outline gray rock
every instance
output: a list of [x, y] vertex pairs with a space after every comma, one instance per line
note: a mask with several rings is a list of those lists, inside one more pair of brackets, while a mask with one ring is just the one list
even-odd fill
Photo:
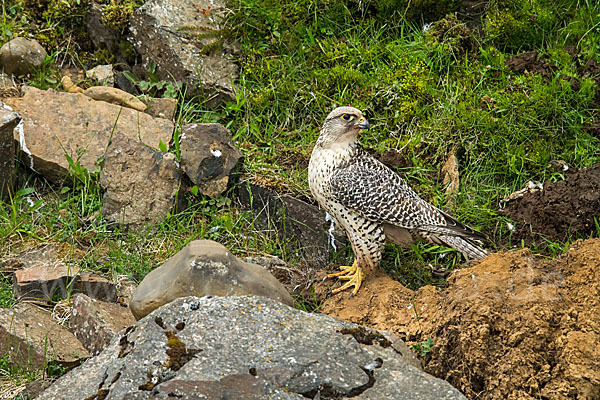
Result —
[[4, 105], [4, 103], [0, 102], [0, 199], [8, 202], [10, 198], [10, 194], [13, 192], [16, 175], [15, 164], [15, 144], [13, 136], [13, 131], [21, 121], [20, 116]]
[[25, 75], [32, 72], [41, 66], [47, 55], [46, 50], [34, 39], [30, 40], [22, 37], [18, 37], [6, 43], [0, 49], [0, 65], [6, 73], [17, 75]]
[[[182, 0], [150, 0], [136, 10], [130, 21], [130, 41], [141, 56], [144, 68], [149, 71], [151, 62], [155, 62], [157, 75], [161, 80], [182, 82], [187, 86], [186, 93], [191, 96], [204, 92], [209, 107], [234, 98], [234, 89], [231, 83], [238, 77], [238, 67], [228, 59], [232, 50], [228, 43], [223, 43], [219, 36], [222, 21], [228, 11], [224, 0], [200, 0], [193, 2]], [[206, 35], [207, 31], [216, 35]], [[207, 10], [206, 14], [200, 10]]]
[[189, 297], [177, 299], [152, 313], [115, 337], [102, 353], [65, 375], [39, 396], [38, 400], [101, 398], [122, 399], [165, 399], [173, 397], [191, 399], [338, 399], [349, 398], [378, 400], [383, 399], [466, 399], [446, 382], [431, 376], [407, 363], [392, 347], [389, 334], [321, 315], [302, 312], [270, 299], [251, 296], [236, 297]]
[[43, 368], [50, 359], [59, 364], [69, 368], [78, 364], [82, 359], [87, 358], [89, 354], [76, 337], [64, 327], [55, 322], [49, 313], [31, 304], [21, 303], [10, 309], [0, 309], [0, 353], [9, 357], [10, 361], [22, 367], [27, 368], [33, 367], [37, 369]]
[[160, 141], [168, 144], [172, 137], [174, 126], [173, 122], [165, 119], [155, 118], [141, 112], [102, 101], [96, 101], [82, 94], [58, 92], [51, 90], [44, 91], [31, 87], [26, 87], [24, 97], [7, 99], [4, 101], [22, 116], [23, 120], [22, 130], [15, 130], [15, 140], [20, 142], [24, 163], [53, 182], [60, 182], [68, 173], [70, 167], [65, 154], [77, 161], [90, 172], [99, 171], [99, 162], [104, 156], [112, 135], [117, 132], [135, 140], [140, 140], [145, 144], [158, 149]]
[[102, 214], [108, 221], [116, 223], [126, 229], [134, 229], [159, 224], [173, 208], [179, 184], [179, 171], [173, 153], [165, 153], [148, 148], [138, 141], [129, 139], [123, 135], [115, 133], [113, 140], [106, 152], [103, 168], [100, 175], [100, 184], [106, 190], [103, 199]]
[[237, 189], [237, 201], [242, 208], [251, 210], [256, 217], [255, 224], [262, 229], [274, 230], [288, 247], [288, 253], [301, 255], [306, 265], [314, 269], [323, 269], [329, 262], [335, 253], [335, 249], [343, 248], [348, 243], [345, 235], [338, 226], [332, 231], [332, 222], [326, 218], [326, 213], [315, 206], [288, 195], [281, 195], [262, 187], [249, 183], [240, 183]]
[[181, 162], [182, 169], [194, 184], [198, 186], [200, 192], [205, 195], [214, 198], [224, 193], [230, 184], [238, 165], [242, 159], [242, 155], [233, 143], [230, 132], [220, 124], [216, 123], [192, 124], [183, 126], [180, 140]]
[[258, 265], [247, 263], [237, 258], [224, 246], [216, 242], [208, 240], [199, 240], [191, 242], [179, 252], [170, 258], [161, 266], [150, 272], [142, 281], [133, 295], [130, 304], [131, 311], [136, 318], [140, 319], [159, 307], [178, 298], [191, 295], [198, 296], [227, 296], [249, 294], [259, 295], [271, 298], [289, 305], [293, 305], [293, 300], [283, 286], [266, 270]]
[[115, 303], [106, 302], [93, 299], [83, 294], [76, 294], [73, 298], [73, 303], [69, 327], [71, 331], [80, 341], [87, 350], [93, 355], [98, 354], [109, 342], [116, 333], [134, 323], [135, 319], [128, 308]]
[[87, 78], [95, 80], [98, 84], [111, 87], [114, 86], [115, 76], [113, 70], [113, 66], [109, 64], [110, 65], [98, 65], [95, 67], [86, 71], [86, 76]]

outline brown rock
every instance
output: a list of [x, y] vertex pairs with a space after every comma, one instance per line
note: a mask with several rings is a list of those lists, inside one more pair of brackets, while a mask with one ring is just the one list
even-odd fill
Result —
[[[25, 97], [7, 99], [6, 103], [20, 113], [23, 119], [23, 137], [21, 149], [26, 153], [25, 157], [29, 159], [31, 167], [52, 181], [57, 182], [66, 176], [70, 166], [65, 156], [65, 152], [89, 171], [99, 170], [98, 162], [104, 155], [111, 136], [116, 132], [135, 140], [141, 139], [144, 144], [158, 148], [159, 142], [170, 143], [173, 131], [173, 122], [163, 119], [154, 118], [147, 114], [101, 101], [95, 101], [82, 94], [60, 93], [53, 90], [44, 91], [30, 87], [25, 87]], [[19, 133], [15, 131], [15, 139], [19, 140]]]
[[238, 164], [242, 158], [240, 151], [233, 144], [230, 132], [220, 124], [191, 124], [183, 126], [180, 140], [181, 160], [181, 167], [186, 174], [204, 195], [214, 198], [224, 193], [227, 189]]
[[3, 103], [0, 102], [0, 200], [9, 201], [11, 192], [14, 190], [14, 184], [16, 176], [15, 163], [15, 143], [13, 137], [13, 131], [17, 126], [21, 120], [19, 115], [6, 107]]
[[177, 100], [173, 98], [151, 98], [147, 103], [147, 107], [145, 112], [155, 117], [160, 118], [164, 118], [170, 120], [174, 119], [177, 106]]
[[0, 309], [0, 353], [8, 356], [10, 361], [24, 368], [32, 367], [37, 369], [44, 368], [47, 362], [51, 360], [68, 368], [78, 365], [82, 359], [89, 357], [89, 353], [74, 335], [65, 328], [54, 321], [49, 313], [35, 306], [25, 303], [21, 303], [10, 309]]
[[94, 86], [84, 90], [83, 94], [95, 100], [102, 101], [114, 104], [119, 105], [143, 112], [146, 108], [146, 105], [136, 97], [131, 94], [117, 88], [105, 86]]
[[73, 302], [72, 315], [69, 322], [70, 329], [88, 351], [93, 355], [98, 354], [117, 332], [133, 324], [135, 320], [128, 307], [124, 307], [118, 304], [95, 300], [83, 294], [76, 294], [73, 298]]
[[133, 228], [160, 223], [172, 208], [179, 185], [179, 174], [174, 155], [153, 150], [136, 141], [117, 133], [107, 151], [102, 172], [100, 176], [100, 183], [105, 190], [103, 201], [102, 214], [109, 221], [115, 222], [126, 228]]
[[90, 272], [80, 272], [78, 267], [69, 266], [58, 255], [59, 247], [55, 244], [49, 244], [27, 251], [13, 258], [4, 260], [6, 264], [12, 266], [15, 289], [16, 295], [22, 299], [38, 299], [51, 300], [54, 294], [66, 299], [69, 293], [84, 293], [91, 297], [101, 300], [110, 301], [117, 301], [115, 284], [105, 278]]
[[34, 71], [34, 69], [41, 66], [47, 55], [45, 49], [34, 39], [30, 40], [22, 37], [17, 37], [6, 43], [0, 49], [0, 65], [6, 73], [17, 75], [25, 75]]
[[71, 286], [76, 279], [79, 268], [67, 265], [60, 260], [52, 260], [43, 265], [34, 266], [18, 270], [13, 273], [13, 281], [15, 296], [21, 300], [26, 299], [37, 300], [41, 299], [51, 301], [55, 295], [61, 298], [66, 298], [69, 292]]
[[139, 320], [157, 308], [180, 297], [191, 296], [228, 296], [250, 294], [268, 297], [292, 306], [294, 301], [282, 285], [267, 270], [257, 265], [247, 263], [235, 257], [227, 248], [216, 242], [207, 240], [197, 240], [190, 243], [179, 252], [170, 258], [161, 266], [152, 271], [143, 279], [133, 296], [130, 305], [133, 315]]

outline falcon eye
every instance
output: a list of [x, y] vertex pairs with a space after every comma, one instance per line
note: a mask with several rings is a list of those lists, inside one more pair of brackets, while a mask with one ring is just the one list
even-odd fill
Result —
[[344, 114], [340, 117], [345, 121], [349, 121], [353, 119], [354, 118], [350, 115], [348, 114]]

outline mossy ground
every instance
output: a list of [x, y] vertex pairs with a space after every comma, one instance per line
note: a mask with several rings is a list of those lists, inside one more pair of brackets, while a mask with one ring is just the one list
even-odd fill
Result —
[[[453, 17], [427, 25], [461, 6], [451, 0], [425, 14], [403, 1], [231, 0], [232, 15], [222, 37], [237, 41], [241, 49], [238, 63], [241, 69], [236, 100], [212, 110], [205, 108], [203, 98], [181, 99], [176, 125], [192, 122], [220, 122], [230, 128], [245, 157], [241, 178], [310, 200], [305, 169], [322, 120], [334, 106], [352, 105], [363, 110], [373, 126], [360, 138], [364, 145], [379, 152], [396, 148], [409, 166], [397, 170], [423, 198], [490, 236], [492, 242], [502, 246], [510, 240], [509, 219], [497, 213], [500, 200], [529, 182], [563, 179], [550, 162], [563, 159], [570, 167], [584, 167], [600, 161], [600, 139], [590, 127], [598, 123], [598, 77], [581, 68], [591, 62], [600, 62], [600, 5], [585, 1], [507, 0], [490, 1], [479, 32], [470, 32]], [[218, 240], [238, 255], [273, 254], [295, 264], [294, 256], [274, 233], [254, 230], [251, 215], [235, 208], [227, 198], [209, 200], [186, 193], [187, 210], [171, 214], [157, 230], [132, 233], [108, 230], [100, 215], [102, 193], [95, 178], [76, 171], [64, 187], [49, 186], [34, 175], [20, 183], [20, 191], [0, 208], [1, 258], [45, 242], [62, 242], [73, 263], [115, 277], [123, 273], [137, 280], [192, 240], [202, 238]], [[33, 2], [10, 0], [3, 2], [2, 43], [18, 35], [37, 37], [49, 51], [49, 59], [37, 73], [21, 80], [43, 88], [58, 86], [58, 66], [65, 63], [83, 69], [111, 56], [95, 52], [81, 27], [87, 0]], [[443, 279], [433, 277], [429, 264], [453, 268], [462, 265], [461, 256], [445, 248], [420, 242], [410, 250], [387, 246], [382, 266], [411, 289], [430, 283], [444, 285]], [[525, 50], [536, 50], [551, 67], [549, 75], [511, 71], [504, 61]], [[459, 158], [460, 190], [453, 203], [448, 201], [439, 169], [452, 152]], [[126, 17], [140, 1], [106, 2], [114, 18], [114, 26], [124, 30]], [[0, 305], [9, 307], [14, 301], [6, 276], [0, 282]], [[341, 249], [339, 260], [352, 257], [349, 249]], [[313, 299], [298, 299], [300, 305], [312, 304]], [[160, 94], [163, 86], [154, 84], [154, 94]], [[556, 244], [563, 250], [569, 242]]]

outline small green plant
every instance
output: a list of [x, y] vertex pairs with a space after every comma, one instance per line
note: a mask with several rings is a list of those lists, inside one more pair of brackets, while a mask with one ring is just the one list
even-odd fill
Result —
[[180, 82], [169, 81], [161, 80], [156, 73], [156, 64], [151, 60], [148, 72], [148, 80], [140, 80], [130, 72], [127, 71], [123, 73], [129, 81], [135, 85], [146, 95], [152, 97], [176, 98], [179, 96], [182, 86]]
[[422, 358], [426, 357], [429, 353], [431, 353], [433, 345], [434, 345], [432, 337], [428, 337], [426, 340], [421, 343], [418, 343], [412, 346], [413, 351], [414, 351]]

